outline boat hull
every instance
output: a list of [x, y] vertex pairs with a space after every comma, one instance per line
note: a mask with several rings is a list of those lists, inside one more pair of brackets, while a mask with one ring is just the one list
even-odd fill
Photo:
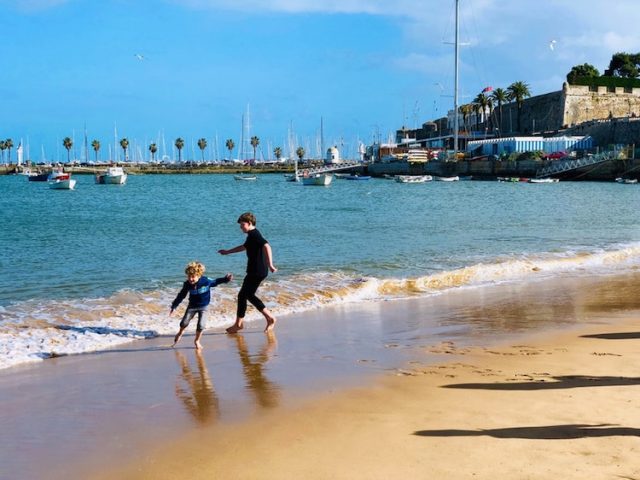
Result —
[[315, 175], [307, 176], [302, 178], [303, 185], [308, 186], [327, 186], [331, 184], [334, 175], [328, 174], [317, 174]]
[[49, 182], [49, 188], [53, 189], [68, 190], [74, 190], [76, 183], [75, 179], [68, 178], [66, 179], [59, 179], [53, 180]]

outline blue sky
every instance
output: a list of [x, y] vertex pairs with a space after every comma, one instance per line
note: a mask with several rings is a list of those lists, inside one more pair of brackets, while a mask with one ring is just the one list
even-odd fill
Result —
[[[77, 147], [83, 143], [85, 123], [88, 137], [102, 141], [101, 158], [107, 158], [116, 138], [127, 137], [132, 143], [132, 155], [144, 153], [149, 142], [164, 142], [168, 156], [175, 138], [185, 138], [184, 158], [201, 155], [194, 143], [203, 136], [209, 142], [206, 158], [226, 156], [224, 141], [230, 137], [239, 145], [242, 131], [242, 116], [249, 105], [251, 134], [259, 136], [265, 157], [276, 145], [288, 150], [289, 133], [312, 154], [317, 150], [321, 117], [323, 121], [325, 145], [342, 144], [344, 153], [353, 156], [357, 139], [369, 144], [377, 135], [383, 139], [403, 125], [411, 127], [446, 114], [453, 104], [453, 54], [454, 0], [264, 0], [0, 0], [0, 56], [2, 63], [0, 78], [0, 137], [28, 143], [30, 158], [39, 161], [44, 150], [47, 160], [66, 159], [62, 137], [73, 137]], [[460, 41], [465, 43], [460, 52], [460, 103], [468, 102], [486, 86], [505, 87], [517, 80], [526, 81], [533, 95], [559, 90], [567, 73], [575, 64], [590, 63], [603, 72], [615, 51], [640, 52], [640, 9], [636, 0], [568, 0], [542, 1], [460, 0]]]

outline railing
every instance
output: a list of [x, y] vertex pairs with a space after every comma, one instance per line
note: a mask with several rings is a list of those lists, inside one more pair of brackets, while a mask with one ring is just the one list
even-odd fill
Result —
[[606, 162], [617, 157], [617, 153], [613, 151], [605, 152], [576, 159], [571, 158], [553, 161], [550, 165], [541, 168], [536, 171], [536, 178], [542, 178], [567, 172], [573, 170]]

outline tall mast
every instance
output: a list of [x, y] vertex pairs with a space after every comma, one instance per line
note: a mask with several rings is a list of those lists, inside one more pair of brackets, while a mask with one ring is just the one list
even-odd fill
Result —
[[458, 115], [458, 62], [459, 54], [458, 50], [459, 46], [459, 31], [458, 20], [459, 0], [455, 0], [455, 39], [454, 50], [455, 54], [454, 81], [454, 160], [457, 158], [458, 144], [459, 120]]

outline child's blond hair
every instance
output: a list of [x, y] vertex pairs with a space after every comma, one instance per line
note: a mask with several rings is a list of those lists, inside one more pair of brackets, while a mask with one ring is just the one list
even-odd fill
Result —
[[189, 276], [194, 275], [199, 277], [203, 275], [206, 269], [204, 265], [202, 263], [195, 261], [193, 261], [188, 264], [187, 265], [185, 269], [185, 274]]

